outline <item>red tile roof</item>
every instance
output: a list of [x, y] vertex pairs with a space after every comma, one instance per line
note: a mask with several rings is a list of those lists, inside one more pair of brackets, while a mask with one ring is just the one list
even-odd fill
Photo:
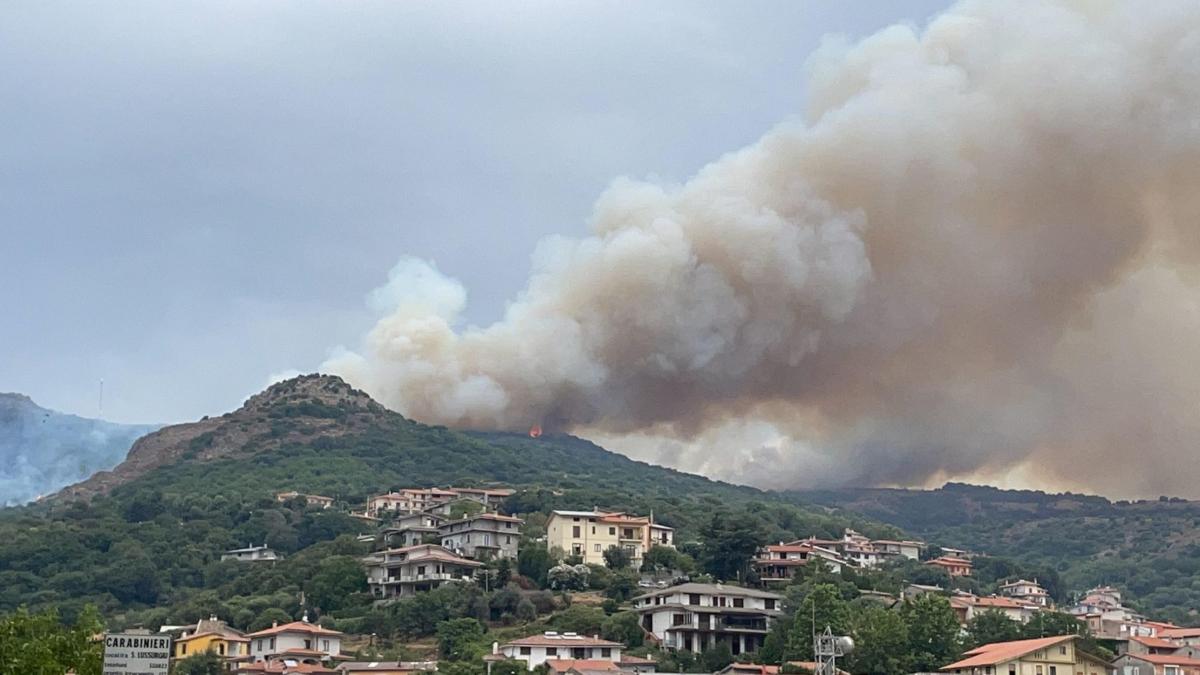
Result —
[[1175, 649], [1181, 646], [1171, 641], [1156, 637], [1134, 636], [1130, 636], [1129, 640], [1139, 643], [1148, 647], [1157, 648]]
[[656, 663], [656, 660], [629, 655], [622, 654], [621, 657], [617, 663], [637, 666], [638, 665], [652, 665]]
[[561, 634], [551, 636], [540, 634], [522, 638], [508, 642], [505, 646], [540, 646], [587, 647], [591, 646], [598, 647], [623, 647], [622, 643], [605, 640], [595, 637], [580, 636], [576, 635], [568, 636]]
[[942, 671], [997, 665], [1016, 659], [1032, 652], [1062, 643], [1075, 640], [1075, 635], [1062, 636], [1032, 639], [995, 643], [984, 645], [964, 653], [964, 659], [941, 668]]
[[342, 636], [344, 633], [324, 628], [318, 625], [301, 621], [296, 621], [276, 626], [250, 634], [246, 637], [253, 638], [274, 635], [286, 632], [293, 632], [324, 635], [331, 635]]
[[1164, 629], [1159, 631], [1159, 636], [1166, 638], [1179, 638], [1200, 637], [1200, 627], [1193, 627], [1191, 628], [1174, 628]]
[[1127, 656], [1148, 662], [1155, 665], [1171, 665], [1195, 667], [1200, 667], [1200, 659], [1191, 658], [1186, 656], [1181, 656], [1161, 654], [1146, 654], [1128, 653], [1122, 656]]
[[594, 659], [550, 659], [545, 662], [551, 671], [558, 672], [565, 672], [572, 668], [582, 671], [620, 671], [619, 665], [611, 661]]

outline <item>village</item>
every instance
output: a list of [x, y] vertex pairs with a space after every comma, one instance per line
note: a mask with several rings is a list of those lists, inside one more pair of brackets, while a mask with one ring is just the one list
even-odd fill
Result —
[[[555, 553], [559, 563], [547, 573], [552, 588], [568, 600], [587, 586], [575, 582], [595, 568], [620, 566], [637, 572], [637, 587], [622, 605], [637, 616], [639, 655], [625, 642], [572, 631], [547, 630], [493, 643], [480, 658], [488, 674], [535, 671], [542, 675], [618, 675], [665, 672], [648, 652], [706, 654], [715, 649], [727, 650], [729, 663], [712, 671], [726, 675], [775, 675], [779, 673], [834, 672], [837, 650], [821, 655], [815, 645], [813, 660], [763, 663], [760, 655], [776, 622], [786, 619], [789, 585], [815, 570], [832, 575], [878, 570], [903, 563], [942, 573], [952, 584], [906, 583], [899, 593], [862, 590], [859, 599], [893, 611], [929, 595], [946, 599], [963, 634], [983, 616], [1002, 616], [1017, 625], [1036, 628], [1045, 612], [1066, 613], [1080, 622], [1079, 632], [984, 644], [963, 652], [960, 659], [935, 666], [939, 672], [979, 675], [1104, 675], [1196, 675], [1200, 670], [1200, 630], [1151, 619], [1127, 607], [1119, 590], [1105, 585], [1078, 593], [1070, 604], [1059, 607], [1037, 578], [1007, 578], [986, 596], [954, 587], [954, 582], [970, 580], [980, 553], [912, 540], [872, 539], [847, 528], [841, 538], [810, 537], [762, 546], [752, 555], [746, 579], [720, 581], [647, 562], [669, 558], [677, 546], [675, 529], [645, 515], [597, 509], [549, 511], [535, 541], [526, 538], [524, 519], [504, 513], [504, 503], [515, 491], [504, 487], [405, 488], [371, 497], [361, 509], [349, 513], [375, 530], [358, 538], [373, 550], [360, 560], [370, 594], [381, 607], [453, 584], [489, 584], [490, 566], [514, 564], [528, 541]], [[406, 661], [358, 657], [360, 638], [324, 626], [305, 616], [245, 634], [212, 617], [187, 626], [162, 626], [161, 632], [173, 634], [175, 660], [208, 653], [218, 656], [226, 672], [238, 674], [398, 675], [438, 670], [438, 660]], [[250, 545], [221, 553], [221, 560], [268, 566], [283, 558], [267, 545]], [[332, 497], [288, 491], [274, 495], [279, 502], [298, 500], [313, 509], [337, 508]], [[1111, 658], [1102, 658], [1079, 648], [1082, 636], [1105, 645]], [[822, 628], [813, 621], [814, 646]]]

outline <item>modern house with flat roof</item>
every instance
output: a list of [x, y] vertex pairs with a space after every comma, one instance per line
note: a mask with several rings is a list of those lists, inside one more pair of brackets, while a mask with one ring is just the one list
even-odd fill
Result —
[[638, 596], [633, 599], [634, 608], [639, 614], [642, 627], [661, 641], [664, 646], [699, 653], [720, 643], [726, 643], [734, 655], [755, 652], [761, 647], [773, 621], [781, 615], [783, 596], [760, 590], [721, 584], [686, 583]]

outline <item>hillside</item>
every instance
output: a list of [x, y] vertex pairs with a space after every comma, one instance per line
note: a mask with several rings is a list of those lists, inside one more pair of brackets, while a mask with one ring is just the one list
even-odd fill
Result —
[[989, 487], [950, 483], [938, 490], [852, 489], [794, 492], [794, 499], [846, 509], [897, 526], [928, 539], [1057, 570], [1064, 587], [1078, 591], [1100, 584], [1112, 584], [1125, 590], [1136, 607], [1155, 617], [1196, 624], [1200, 613], [1200, 503], [1176, 499], [1113, 502], [1098, 496], [1005, 490]]
[[[717, 511], [774, 540], [813, 534], [832, 537], [848, 526], [885, 537], [898, 531], [865, 519], [792, 503], [781, 496], [641, 463], [567, 435], [546, 435], [537, 440], [516, 434], [466, 433], [416, 423], [383, 408], [336, 377], [307, 376], [276, 384], [227, 415], [163, 429], [137, 442], [126, 462], [38, 504], [0, 511], [0, 612], [23, 604], [71, 611], [90, 601], [120, 624], [189, 621], [215, 602], [233, 613], [256, 613], [283, 602], [295, 603], [322, 558], [334, 551], [353, 556], [363, 551], [335, 537], [372, 530], [373, 526], [345, 515], [342, 509], [360, 506], [369, 495], [404, 486], [505, 484], [519, 489], [507, 510], [529, 515], [532, 524], [548, 509], [594, 507], [654, 513], [656, 520], [677, 527], [680, 542], [693, 540]], [[288, 558], [268, 580], [247, 581], [244, 568], [217, 561], [223, 549], [266, 542]], [[274, 501], [274, 492], [296, 490], [334, 496], [340, 508], [323, 512]]]
[[137, 438], [156, 429], [156, 425], [126, 425], [61, 413], [41, 407], [24, 394], [0, 393], [0, 505], [12, 505], [26, 502], [85, 478], [99, 471], [109, 469], [121, 462]]

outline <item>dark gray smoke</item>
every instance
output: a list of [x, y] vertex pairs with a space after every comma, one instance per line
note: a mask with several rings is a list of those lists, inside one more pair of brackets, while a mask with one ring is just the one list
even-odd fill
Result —
[[545, 240], [534, 253], [534, 274], [503, 320], [483, 329], [455, 330], [466, 290], [425, 263], [405, 259], [371, 301], [387, 311], [358, 353], [345, 353], [325, 365], [416, 419], [462, 426], [517, 429], [536, 423], [586, 432], [632, 452], [669, 458], [674, 465], [778, 487], [844, 482], [913, 484], [950, 476], [1000, 476], [1014, 470], [1032, 482], [1081, 485], [1118, 494], [1168, 492], [1200, 495], [1200, 464], [1190, 460], [1199, 442], [1200, 306], [1193, 266], [1200, 251], [1200, 8], [1198, 2], [1007, 1], [956, 4], [922, 32], [896, 25], [854, 45], [832, 39], [810, 60], [809, 107], [802, 118], [782, 123], [753, 145], [716, 160], [682, 186], [619, 179], [598, 201], [587, 238]]

